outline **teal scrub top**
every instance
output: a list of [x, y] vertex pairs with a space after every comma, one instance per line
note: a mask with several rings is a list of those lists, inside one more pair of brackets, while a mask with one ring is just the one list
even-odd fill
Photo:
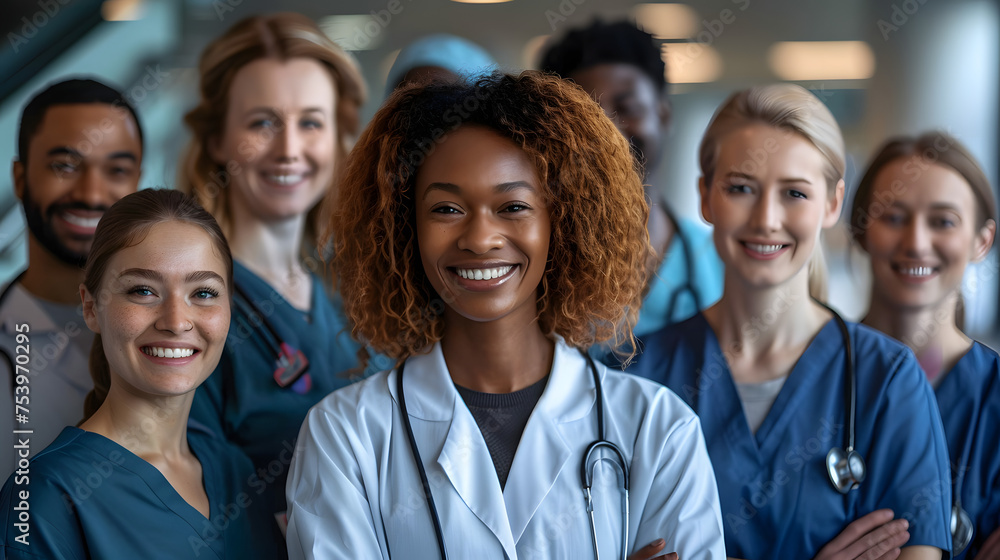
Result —
[[961, 491], [961, 504], [973, 521], [974, 533], [969, 547], [954, 559], [975, 558], [987, 538], [1000, 527], [1000, 455], [997, 451], [997, 443], [1000, 439], [1000, 356], [994, 351], [976, 341], [972, 347], [947, 374], [935, 392], [948, 442], [952, 468], [953, 492]]
[[877, 509], [892, 508], [897, 518], [908, 518], [910, 538], [906, 545], [928, 545], [944, 550], [943, 559], [950, 559], [951, 541], [950, 529], [951, 491], [947, 443], [934, 394], [912, 352], [902, 344], [861, 324], [846, 323], [855, 355], [857, 388], [856, 447], [867, 463], [867, 477], [857, 489], [841, 495], [831, 484], [824, 463], [831, 447], [846, 447], [845, 436], [849, 421], [845, 399], [845, 346], [838, 326], [833, 319], [822, 328], [794, 366], [770, 410], [755, 434], [750, 431], [725, 355], [703, 313], [642, 339], [644, 350], [629, 371], [668, 386], [699, 414], [719, 488], [727, 555], [755, 560], [811, 558], [853, 521]]
[[[355, 371], [359, 366], [358, 352], [360, 345], [353, 340], [337, 299], [331, 299], [320, 277], [312, 275], [313, 289], [310, 309], [307, 313], [293, 307], [261, 278], [237, 261], [234, 265], [234, 282], [253, 303], [256, 309], [234, 301], [231, 324], [223, 355], [216, 370], [196, 393], [190, 417], [238, 445], [253, 461], [255, 473], [251, 483], [271, 505], [274, 515], [281, 517], [285, 510], [285, 482], [299, 429], [309, 409], [329, 393], [362, 378], [366, 373], [392, 368], [392, 363], [379, 355], [372, 356], [365, 372]], [[274, 379], [277, 354], [276, 347], [281, 341], [304, 353], [309, 363], [308, 371], [293, 385], [283, 388]], [[261, 321], [262, 315], [282, 340], [276, 342]]]
[[[260, 536], [270, 530], [266, 524], [270, 522], [257, 494], [246, 484], [252, 468], [248, 459], [235, 447], [210, 434], [189, 428], [188, 444], [202, 465], [204, 486], [209, 499], [211, 518], [207, 518], [183, 499], [155, 467], [105, 436], [67, 426], [55, 441], [32, 459], [25, 475], [12, 474], [0, 494], [0, 517], [4, 534], [2, 557], [14, 560], [69, 560], [126, 558], [148, 560], [215, 559], [271, 559], [280, 553], [274, 539]], [[17, 526], [25, 519], [26, 527]]]
[[666, 326], [689, 318], [697, 312], [714, 304], [722, 295], [724, 280], [724, 267], [716, 252], [711, 231], [702, 227], [694, 221], [681, 219], [678, 223], [678, 230], [671, 241], [666, 254], [644, 298], [634, 333], [638, 338], [656, 331]]

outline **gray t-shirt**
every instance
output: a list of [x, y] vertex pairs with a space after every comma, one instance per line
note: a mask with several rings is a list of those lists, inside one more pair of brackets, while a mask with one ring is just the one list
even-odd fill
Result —
[[760, 383], [737, 383], [736, 387], [747, 421], [752, 433], [756, 432], [765, 419], [785, 382], [788, 376], [782, 377]]
[[68, 325], [75, 324], [80, 331], [74, 336], [68, 338], [85, 356], [89, 356], [94, 337], [94, 333], [89, 329], [82, 315], [82, 304], [79, 303], [72, 305], [51, 302], [40, 298], [35, 298], [36, 303], [40, 306], [54, 323], [64, 328]]

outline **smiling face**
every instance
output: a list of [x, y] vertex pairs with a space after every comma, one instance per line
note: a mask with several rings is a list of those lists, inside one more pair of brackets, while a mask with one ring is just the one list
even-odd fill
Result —
[[117, 252], [109, 260], [98, 294], [91, 294], [83, 287], [84, 316], [90, 328], [101, 335], [114, 386], [145, 398], [184, 395], [198, 387], [217, 366], [225, 342], [230, 321], [230, 302], [226, 283], [227, 267], [208, 234], [198, 226], [174, 221], [155, 224], [140, 243]]
[[263, 222], [281, 221], [303, 215], [315, 205], [331, 185], [336, 161], [336, 90], [331, 73], [318, 61], [308, 58], [296, 58], [285, 61], [265, 58], [248, 63], [237, 72], [230, 88], [228, 108], [222, 137], [209, 145], [212, 158], [220, 165], [226, 167], [230, 178], [229, 200], [237, 216], [251, 216]]
[[452, 327], [458, 317], [479, 322], [494, 321], [515, 313], [526, 322], [533, 321], [537, 313], [537, 294], [546, 266], [551, 228], [546, 204], [536, 169], [524, 151], [511, 141], [488, 129], [474, 126], [464, 126], [446, 136], [421, 166], [416, 177], [415, 204], [417, 237], [422, 264], [430, 283], [446, 304], [446, 323]]
[[609, 63], [596, 65], [573, 73], [570, 78], [592, 95], [629, 143], [635, 158], [644, 164], [645, 174], [649, 174], [658, 165], [664, 135], [670, 116], [669, 107], [661, 98], [652, 80], [636, 66], [622, 63]]
[[827, 165], [821, 153], [805, 138], [795, 133], [762, 124], [751, 124], [734, 130], [720, 139], [715, 171], [710, 184], [700, 183], [702, 214], [713, 225], [715, 243], [720, 257], [725, 264], [727, 276], [734, 275], [747, 284], [761, 288], [779, 286], [799, 274], [807, 274], [806, 266], [817, 244], [822, 229], [834, 225], [837, 219], [843, 194], [843, 183], [839, 183], [832, 197], [824, 173]]
[[138, 126], [129, 112], [107, 104], [90, 103], [52, 106], [46, 113], [39, 127], [29, 143], [25, 161], [15, 162], [13, 168], [15, 189], [24, 206], [27, 224], [32, 236], [51, 253], [64, 262], [76, 266], [84, 264], [91, 246], [98, 221], [112, 204], [138, 188], [142, 150]]
[[984, 258], [992, 242], [993, 226], [979, 227], [976, 197], [967, 181], [955, 170], [939, 164], [930, 164], [914, 158], [900, 158], [889, 163], [878, 173], [874, 181], [871, 200], [881, 205], [878, 216], [874, 211], [874, 204], [868, 208], [872, 219], [862, 240], [863, 246], [871, 256], [874, 296], [897, 306], [912, 309], [939, 305], [960, 288], [965, 269], [969, 263]]

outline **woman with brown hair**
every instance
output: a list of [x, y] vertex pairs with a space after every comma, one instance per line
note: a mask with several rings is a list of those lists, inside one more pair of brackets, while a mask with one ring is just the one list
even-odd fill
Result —
[[[124, 197], [107, 211], [97, 227], [80, 291], [86, 323], [96, 334], [92, 355], [92, 376], [110, 389], [102, 403], [79, 427], [66, 427], [56, 440], [32, 459], [30, 466], [6, 481], [0, 501], [5, 522], [2, 557], [15, 559], [126, 558], [274, 558], [279, 550], [267, 527], [272, 522], [247, 483], [253, 465], [236, 447], [212, 433], [188, 427], [188, 417], [196, 388], [212, 373], [221, 355], [230, 321], [232, 262], [226, 241], [214, 219], [189, 197], [173, 190], [144, 190]], [[14, 526], [18, 518], [25, 529]]]
[[225, 351], [217, 371], [198, 392], [192, 416], [241, 446], [257, 466], [256, 489], [270, 502], [279, 525], [284, 525], [284, 485], [296, 435], [308, 409], [330, 392], [352, 381], [345, 371], [357, 369], [359, 345], [353, 342], [338, 303], [327, 291], [321, 275], [317, 233], [325, 197], [331, 197], [358, 126], [358, 110], [365, 97], [365, 87], [354, 61], [304, 16], [288, 13], [244, 18], [206, 48], [200, 62], [200, 104], [185, 117], [194, 138], [182, 165], [180, 188], [193, 194], [218, 220], [229, 241], [235, 261], [233, 319]]
[[879, 149], [860, 183], [852, 208], [851, 222], [855, 240], [869, 256], [872, 274], [871, 305], [863, 322], [907, 344], [914, 352], [934, 388], [947, 437], [952, 469], [952, 558], [1000, 558], [1000, 456], [995, 449], [1000, 423], [1000, 358], [995, 351], [969, 338], [963, 331], [962, 283], [968, 264], [984, 260], [992, 246], [996, 232], [997, 216], [993, 190], [983, 170], [960, 142], [946, 133], [934, 131], [915, 137], [900, 137], [889, 140]]
[[642, 288], [641, 269], [649, 249], [642, 187], [625, 139], [584, 91], [568, 82], [532, 71], [515, 76], [497, 74], [476, 83], [411, 86], [397, 91], [378, 112], [352, 153], [339, 204], [330, 218], [335, 248], [333, 264], [355, 336], [398, 361], [397, 367], [334, 393], [310, 411], [301, 433], [289, 481], [289, 553], [291, 558], [591, 558], [599, 546], [605, 557], [648, 559], [673, 550], [686, 560], [723, 558], [722, 532], [713, 477], [696, 417], [667, 389], [595, 364], [583, 351], [600, 340], [630, 341]]

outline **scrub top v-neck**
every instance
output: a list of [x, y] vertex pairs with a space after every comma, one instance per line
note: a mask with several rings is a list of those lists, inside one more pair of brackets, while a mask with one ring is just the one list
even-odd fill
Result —
[[947, 374], [935, 391], [947, 437], [953, 473], [952, 480], [961, 486], [961, 504], [973, 520], [974, 534], [969, 547], [954, 559], [975, 558], [988, 537], [1000, 527], [1000, 455], [997, 451], [997, 443], [1000, 439], [1000, 356], [994, 351], [975, 341], [970, 349]]
[[[247, 458], [234, 447], [212, 435], [193, 430], [188, 433], [189, 446], [202, 465], [204, 487], [210, 504], [210, 517], [206, 517], [183, 499], [158, 469], [107, 437], [68, 426], [56, 440], [30, 463], [30, 485], [18, 485], [15, 477], [9, 478], [0, 497], [0, 519], [4, 519], [4, 554], [11, 559], [62, 559], [117, 558], [168, 559], [199, 558], [219, 559], [272, 558], [280, 551], [270, 541], [259, 538], [268, 521], [265, 511], [252, 503], [256, 495], [245, 485], [251, 468]], [[30, 508], [30, 534], [27, 545], [17, 540], [19, 532], [14, 526], [19, 514], [14, 508], [20, 501], [21, 491], [27, 491]]]
[[865, 326], [847, 323], [856, 358], [857, 399], [856, 444], [868, 466], [868, 476], [859, 489], [842, 496], [830, 483], [824, 462], [831, 447], [844, 447], [848, 421], [844, 394], [846, 353], [842, 336], [834, 320], [824, 325], [796, 363], [756, 433], [751, 432], [722, 348], [702, 313], [641, 340], [644, 351], [630, 371], [668, 386], [690, 405], [700, 417], [719, 488], [728, 555], [756, 560], [812, 557], [852, 521], [876, 509], [889, 508], [910, 522], [908, 545], [927, 545], [950, 551], [949, 519], [951, 506], [947, 446], [934, 395], [910, 349]]

